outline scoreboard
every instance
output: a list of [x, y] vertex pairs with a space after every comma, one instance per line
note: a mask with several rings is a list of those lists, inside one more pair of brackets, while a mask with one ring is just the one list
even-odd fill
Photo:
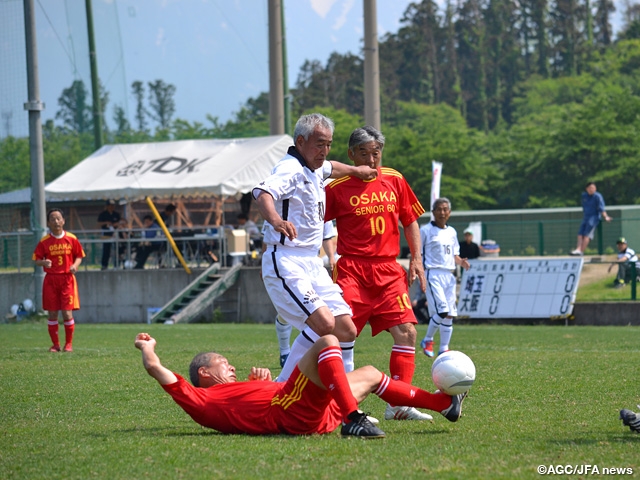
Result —
[[509, 260], [470, 260], [471, 268], [464, 272], [461, 280], [458, 303], [458, 313], [459, 317], [482, 318], [537, 318], [568, 317], [572, 312], [583, 264], [583, 257], [549, 259]]

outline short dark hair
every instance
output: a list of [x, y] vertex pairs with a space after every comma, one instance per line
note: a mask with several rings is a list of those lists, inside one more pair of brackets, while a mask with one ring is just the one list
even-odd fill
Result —
[[248, 216], [246, 214], [242, 213], [241, 213], [237, 215], [237, 219], [240, 220], [248, 220]]
[[64, 214], [62, 210], [58, 208], [50, 208], [52, 209], [48, 210], [46, 218], [47, 218], [47, 222], [50, 221], [50, 215], [55, 212], [59, 212], [63, 218], [63, 219], [65, 218]]
[[165, 211], [170, 212], [172, 212], [176, 210], [177, 209], [175, 205], [173, 204], [169, 204], [165, 207]]
[[584, 188], [586, 189], [587, 188], [592, 185], [595, 185], [595, 182], [591, 181], [587, 183]]
[[451, 203], [449, 199], [445, 197], [440, 197], [434, 201], [432, 208], [432, 212], [433, 211], [437, 210], [438, 207], [443, 204], [447, 204], [449, 208], [450, 211], [451, 209]]
[[192, 360], [189, 367], [189, 375], [191, 383], [196, 387], [200, 387], [199, 376], [198, 371], [200, 367], [205, 366], [209, 366], [213, 357], [211, 356], [218, 355], [214, 352], [204, 352], [196, 355]]
[[148, 214], [143, 217], [143, 221], [149, 219], [147, 220], [152, 220], [153, 222], [153, 217], [150, 215]]

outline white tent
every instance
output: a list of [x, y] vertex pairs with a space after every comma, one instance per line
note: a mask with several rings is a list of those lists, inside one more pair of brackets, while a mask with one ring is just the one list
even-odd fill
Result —
[[71, 200], [87, 200], [112, 198], [133, 200], [145, 197], [169, 197], [178, 195], [189, 197], [204, 197], [214, 195], [232, 195], [249, 192], [251, 188], [269, 175], [272, 168], [285, 154], [289, 146], [293, 145], [293, 139], [288, 135], [222, 140], [191, 140], [149, 143], [106, 145], [45, 187], [47, 198]]

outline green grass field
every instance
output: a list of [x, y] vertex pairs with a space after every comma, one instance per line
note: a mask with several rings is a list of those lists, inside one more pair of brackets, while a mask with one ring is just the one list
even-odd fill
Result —
[[[229, 357], [243, 379], [252, 365], [269, 367], [277, 374], [277, 342], [272, 325], [77, 325], [73, 354], [48, 354], [49, 343], [45, 323], [0, 325], [0, 479], [110, 479], [329, 478], [336, 479], [383, 478], [415, 479], [538, 478], [537, 465], [594, 465], [600, 468], [627, 467], [640, 477], [640, 435], [633, 434], [618, 421], [618, 409], [635, 407], [640, 402], [638, 329], [633, 327], [599, 327], [460, 325], [454, 329], [452, 346], [467, 353], [477, 365], [477, 379], [464, 406], [462, 419], [453, 425], [436, 413], [433, 423], [380, 421], [388, 436], [385, 440], [342, 439], [338, 433], [309, 437], [224, 435], [197, 426], [143, 370], [139, 352], [132, 344], [136, 333], [147, 330], [158, 339], [158, 353], [166, 367], [185, 375], [189, 361], [196, 352], [213, 349]], [[388, 334], [372, 339], [367, 329], [356, 345], [356, 365], [372, 364], [386, 371], [391, 343]], [[414, 384], [432, 391], [430, 360], [419, 353]], [[382, 420], [385, 404], [372, 395], [360, 407]]]

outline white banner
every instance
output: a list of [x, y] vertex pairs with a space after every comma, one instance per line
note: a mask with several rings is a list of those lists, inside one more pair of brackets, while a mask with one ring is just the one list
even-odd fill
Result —
[[[436, 199], [440, 197], [440, 187], [442, 172], [442, 163], [434, 161], [432, 161], [432, 176], [431, 195], [430, 200], [429, 211], [431, 212], [433, 208], [433, 204]], [[433, 216], [431, 213], [431, 220], [433, 220]]]
[[584, 258], [544, 258], [542, 259], [522, 259], [470, 260], [471, 268], [464, 272], [461, 280], [458, 307], [459, 317], [475, 318], [565, 318], [572, 314]]

